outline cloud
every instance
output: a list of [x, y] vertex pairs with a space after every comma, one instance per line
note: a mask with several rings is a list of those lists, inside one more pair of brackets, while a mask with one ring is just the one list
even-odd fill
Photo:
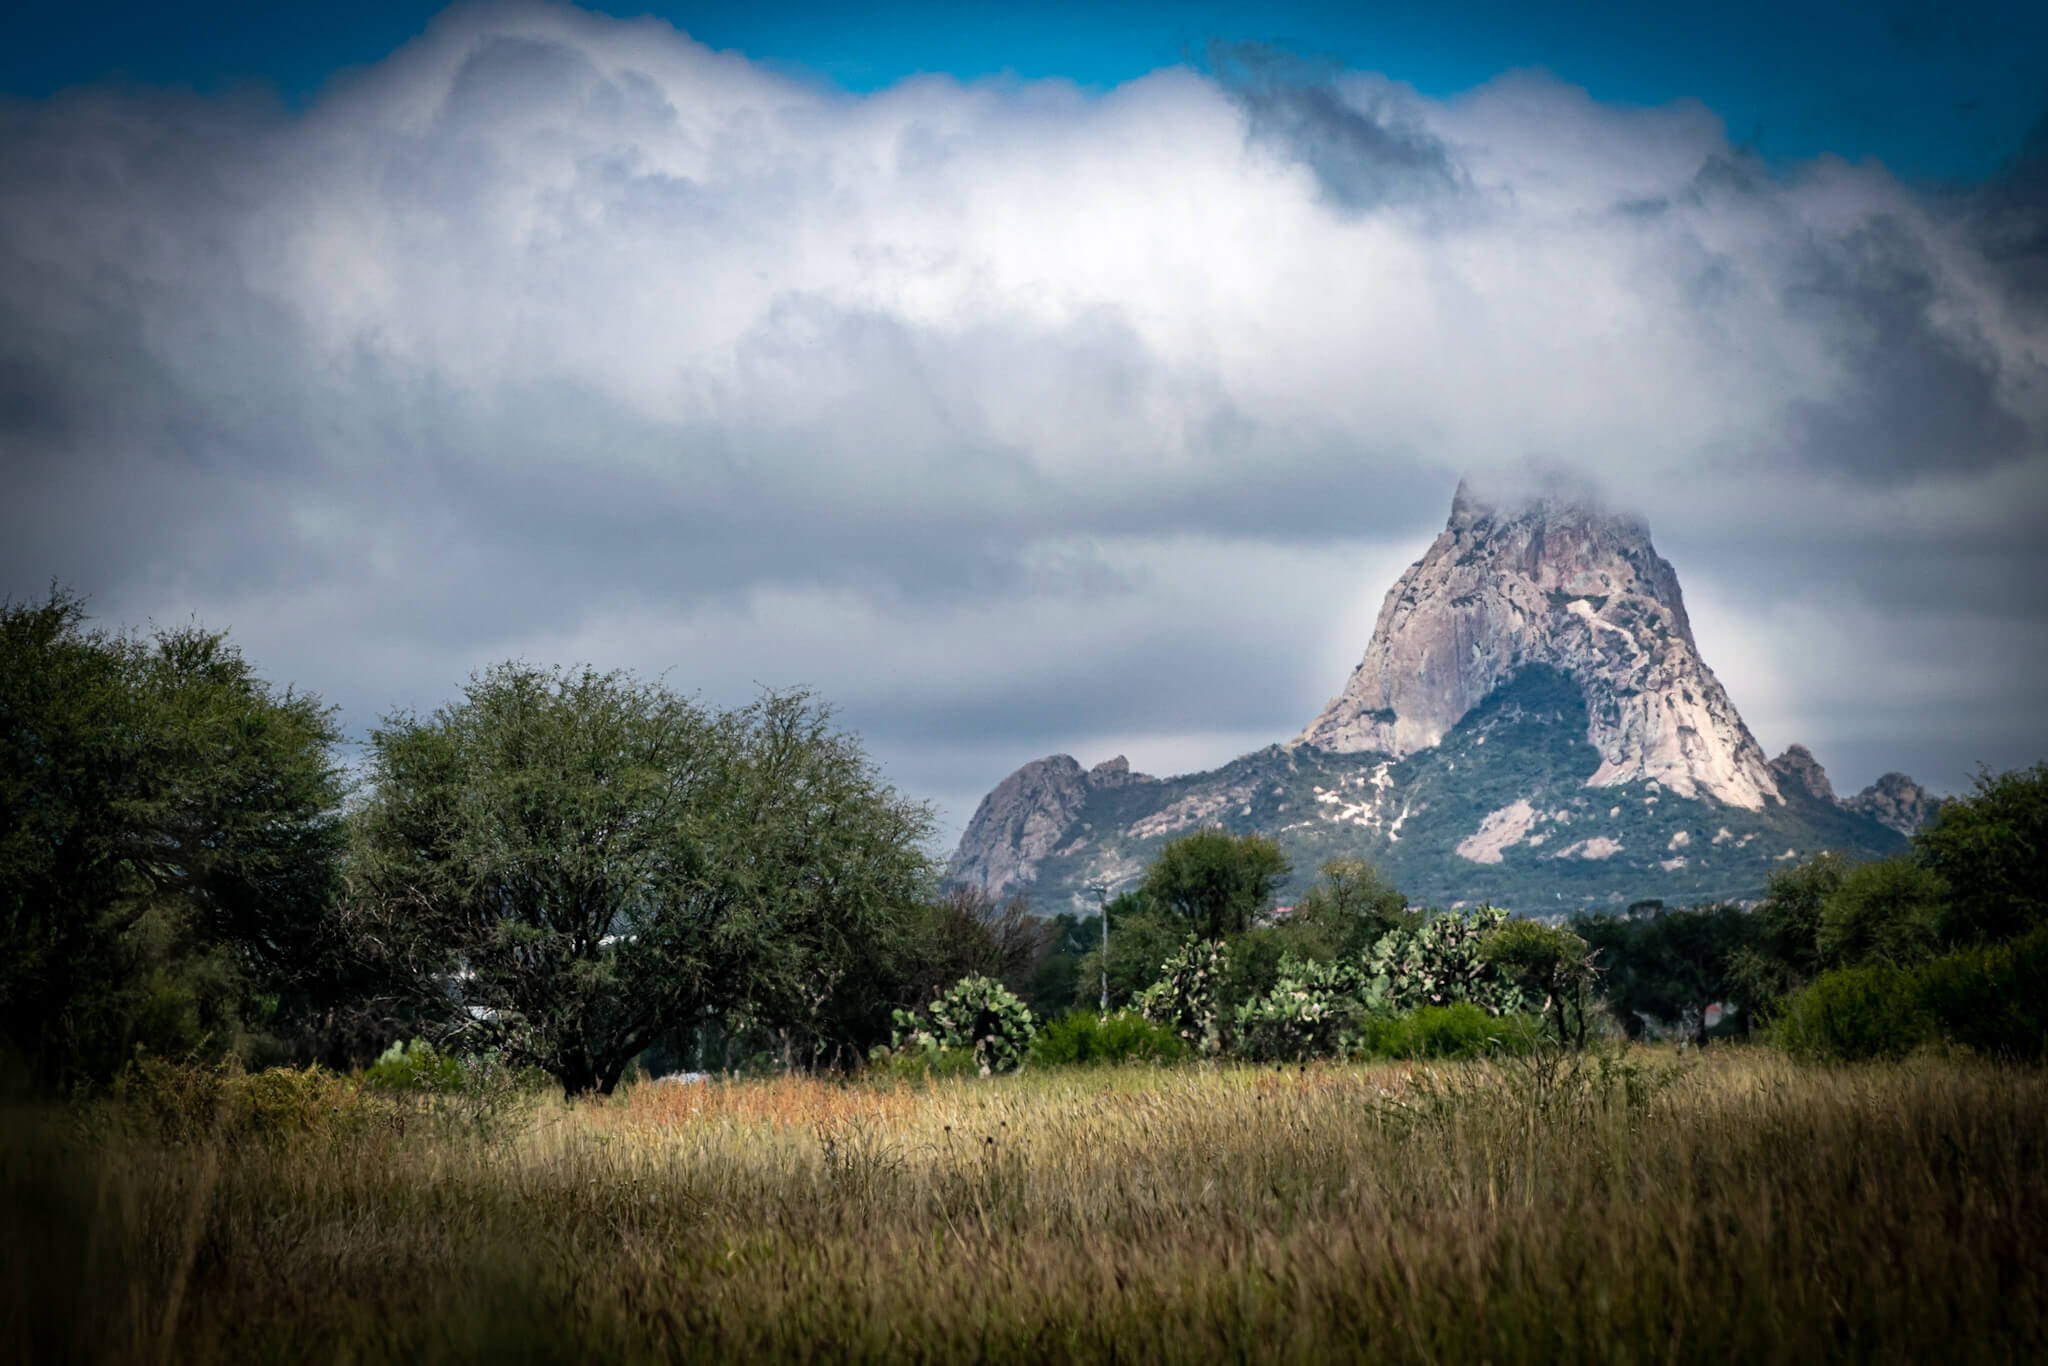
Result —
[[1986, 667], [1930, 670], [1922, 691], [1873, 694], [1855, 733], [1957, 734], [1935, 779], [2036, 757], [2048, 738], [2013, 702], [2040, 672], [2048, 401], [2047, 248], [2037, 155], [1981, 189], [1935, 195], [1831, 158], [1774, 175], [1744, 156], [1707, 107], [1613, 108], [1539, 73], [1512, 73], [1452, 101], [1427, 101], [1385, 75], [1321, 69], [1268, 49], [1230, 49], [1211, 75], [1171, 68], [1096, 96], [1061, 82], [914, 80], [858, 98], [709, 50], [664, 25], [534, 5], [468, 5], [296, 114], [262, 98], [100, 87], [0, 105], [0, 439], [12, 496], [0, 502], [0, 584], [19, 597], [62, 577], [109, 615], [226, 624], [265, 667], [327, 693], [358, 728], [392, 705], [432, 705], [473, 668], [509, 654], [633, 666], [738, 701], [757, 683], [819, 686], [906, 787], [940, 797], [954, 825], [1009, 767], [1053, 749], [1115, 745], [1160, 768], [1261, 733], [1284, 739], [1343, 681], [1386, 586], [1441, 523], [1456, 476], [1570, 468], [1646, 515], [1691, 588], [1731, 604], [1735, 696], [1781, 697], [1836, 775], [1824, 698], [1871, 668], [1867, 631], [1803, 647], [1787, 603], [1943, 622], [1941, 651]]

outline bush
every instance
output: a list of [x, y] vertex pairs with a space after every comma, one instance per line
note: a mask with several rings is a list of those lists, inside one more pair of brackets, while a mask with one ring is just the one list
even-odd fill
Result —
[[1048, 1024], [1034, 1039], [1030, 1058], [1040, 1065], [1146, 1062], [1172, 1062], [1187, 1056], [1188, 1046], [1170, 1027], [1147, 1020], [1135, 1011], [1118, 1011], [1103, 1019], [1093, 1012], [1077, 1009]]
[[2048, 927], [2008, 944], [1953, 953], [1928, 964], [1918, 972], [1921, 1003], [1950, 1038], [1983, 1054], [2019, 1060], [2036, 1060], [2048, 1055]]
[[921, 1021], [912, 1012], [895, 1011], [896, 1029], [892, 1037], [892, 1056], [908, 1049], [934, 1056], [948, 1050], [970, 1051], [980, 1075], [1011, 1071], [1022, 1065], [1037, 1029], [1029, 1008], [1005, 986], [983, 975], [962, 978], [950, 991], [930, 1004], [928, 1021]]
[[879, 1045], [870, 1055], [871, 1062], [886, 1076], [905, 1081], [918, 1081], [932, 1078], [973, 1076], [979, 1073], [979, 1062], [972, 1049], [937, 1046], [927, 1048], [912, 1044], [893, 1049]]
[[464, 1074], [461, 1061], [453, 1055], [440, 1053], [425, 1041], [415, 1040], [408, 1043], [394, 1043], [362, 1074], [365, 1084], [376, 1089], [389, 1090], [457, 1091], [463, 1086]]
[[1540, 1034], [1540, 1025], [1517, 1017], [1502, 1019], [1467, 1001], [1447, 1006], [1426, 1006], [1402, 1014], [1368, 1016], [1360, 1035], [1359, 1050], [1370, 1056], [1394, 1059], [1466, 1059], [1500, 1052], [1526, 1053]]
[[176, 1064], [145, 1055], [134, 1060], [116, 1079], [112, 1091], [131, 1123], [139, 1123], [150, 1138], [171, 1144], [204, 1140], [281, 1139], [355, 1126], [367, 1115], [359, 1091], [350, 1080], [318, 1067], [269, 1069], [255, 1073], [245, 1073], [235, 1059], [213, 1066]]
[[1495, 1015], [1516, 1011], [1521, 1005], [1521, 993], [1507, 975], [1485, 957], [1481, 949], [1488, 936], [1508, 920], [1507, 910], [1483, 905], [1467, 913], [1446, 912], [1436, 915], [1419, 931], [1396, 930], [1380, 938], [1367, 958], [1365, 1003], [1368, 1008], [1397, 1010], [1470, 1002]]
[[1294, 1061], [1337, 1055], [1349, 1046], [1353, 1029], [1364, 1010], [1357, 995], [1362, 983], [1358, 970], [1350, 964], [1304, 961], [1288, 958], [1282, 962], [1279, 979], [1270, 992], [1243, 1003], [1235, 1013], [1237, 1051], [1252, 1061]]
[[1198, 941], [1192, 938], [1162, 964], [1160, 979], [1139, 994], [1136, 1004], [1146, 1019], [1168, 1027], [1199, 1052], [1213, 1055], [1221, 1050], [1222, 1043], [1219, 1025], [1219, 992], [1229, 966], [1227, 948], [1221, 940]]
[[1937, 1022], [1923, 1003], [1918, 975], [1885, 962], [1826, 972], [1786, 1001], [1771, 1029], [1771, 1040], [1795, 1055], [1833, 1061], [1902, 1057], [1932, 1037]]

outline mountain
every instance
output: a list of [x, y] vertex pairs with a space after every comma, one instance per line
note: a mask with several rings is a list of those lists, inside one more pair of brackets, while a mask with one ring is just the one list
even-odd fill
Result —
[[1025, 764], [981, 802], [951, 863], [951, 877], [1002, 894], [1022, 892], [1045, 912], [1093, 903], [1088, 884], [1130, 885], [1168, 837], [1208, 824], [1273, 837], [1292, 855], [1298, 888], [1330, 857], [1368, 857], [1417, 903], [1448, 904], [1488, 900], [1533, 912], [1658, 899], [1672, 903], [1757, 895], [1772, 868], [1825, 849], [1889, 853], [1933, 813], [1934, 800], [1901, 774], [1889, 774], [1855, 797], [1838, 801], [1821, 765], [1800, 745], [1769, 761], [1695, 645], [1676, 575], [1639, 519], [1608, 513], [1586, 496], [1552, 493], [1499, 506], [1460, 484], [1445, 531], [1389, 591], [1362, 659], [1339, 695], [1291, 742], [1246, 755], [1215, 771], [1164, 779], [1133, 773], [1121, 756], [1088, 771], [1065, 754]]

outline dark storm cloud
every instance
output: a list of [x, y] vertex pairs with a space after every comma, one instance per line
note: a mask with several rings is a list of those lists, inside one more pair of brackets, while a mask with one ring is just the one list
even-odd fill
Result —
[[1787, 313], [1818, 326], [1834, 347], [1851, 381], [1827, 399], [1798, 398], [1788, 407], [1788, 436], [1796, 454], [1875, 482], [1905, 482], [1931, 473], [1966, 474], [2038, 453], [2037, 435], [2002, 402], [1998, 389], [2000, 361], [1994, 348], [1965, 325], [1939, 325], [1931, 314], [1943, 302], [1936, 261], [1923, 243], [1893, 219], [1872, 218], [1813, 259], [1811, 275], [1786, 289]]
[[1973, 234], [1979, 250], [1998, 275], [2008, 301], [2039, 316], [2048, 310], [2048, 113], [2035, 123], [2010, 165], [1972, 197]]
[[478, 6], [448, 13], [421, 39], [292, 116], [264, 103], [110, 88], [0, 106], [0, 445], [14, 496], [0, 502], [0, 584], [17, 598], [64, 579], [112, 616], [223, 624], [272, 672], [330, 695], [358, 728], [392, 704], [432, 706], [474, 667], [511, 654], [632, 666], [733, 701], [762, 684], [812, 683], [842, 704], [906, 788], [930, 781], [956, 820], [1011, 766], [1054, 749], [1126, 744], [1141, 768], [1224, 758], [1201, 747], [1285, 739], [1344, 679], [1389, 582], [1440, 527], [1457, 474], [1567, 467], [1644, 511], [1724, 635], [1722, 677], [1828, 759], [1824, 696], [1866, 667], [1880, 620], [1948, 621], [1941, 651], [2001, 661], [1976, 680], [1927, 660], [1855, 717], [2002, 716], [2047, 664], [2038, 603], [2048, 337], [2038, 302], [2039, 178], [2030, 160], [1977, 197], [1927, 198], [1867, 164], [1762, 174], [1699, 105], [1619, 111], [1527, 74], [1444, 105], [1258, 49], [1225, 53], [1222, 80], [1170, 70], [1096, 98], [1067, 87], [918, 81], [862, 99], [792, 83], [667, 31], [555, 8]]

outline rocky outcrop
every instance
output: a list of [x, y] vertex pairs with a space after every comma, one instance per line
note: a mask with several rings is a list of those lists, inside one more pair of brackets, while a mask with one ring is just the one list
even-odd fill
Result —
[[1782, 795], [1797, 791], [1821, 802], [1834, 803], [1838, 800], [1823, 768], [1803, 745], [1793, 744], [1769, 764]]
[[1903, 773], [1888, 772], [1860, 792], [1841, 803], [1845, 809], [1868, 816], [1900, 834], [1911, 836], [1931, 822], [1942, 803]]
[[1453, 905], [1470, 898], [1547, 911], [1622, 905], [1645, 896], [1679, 904], [1758, 896], [1782, 863], [1825, 849], [1883, 856], [1932, 816], [1936, 801], [1898, 773], [1841, 802], [1815, 756], [1797, 744], [1769, 762], [1696, 649], [1674, 571], [1655, 551], [1641, 521], [1604, 512], [1584, 497], [1554, 496], [1497, 508], [1461, 485], [1445, 530], [1387, 596], [1366, 654], [1339, 697], [1291, 744], [1256, 750], [1210, 772], [1160, 779], [1134, 773], [1120, 756], [1089, 770], [1063, 754], [1026, 764], [982, 800], [951, 863], [951, 877], [1000, 895], [1021, 892], [1046, 911], [1093, 908], [1095, 886], [1131, 887], [1167, 840], [1206, 824], [1274, 838], [1294, 861], [1299, 887], [1330, 857], [1367, 858], [1418, 901]]
[[1024, 765], [985, 796], [968, 825], [947, 873], [952, 881], [981, 887], [994, 897], [1033, 877], [1039, 861], [1053, 851], [1093, 793], [1140, 783], [1152, 783], [1158, 780], [1132, 771], [1124, 755], [1110, 759], [1085, 772], [1074, 758], [1056, 754]]
[[1603, 759], [1590, 787], [1653, 779], [1678, 797], [1706, 796], [1754, 811], [1780, 795], [1772, 768], [1695, 645], [1675, 573], [1656, 553], [1642, 521], [1603, 511], [1584, 495], [1548, 495], [1498, 508], [1461, 483], [1445, 530], [1388, 593], [1366, 652], [1344, 688], [1294, 742], [1337, 752], [1380, 752], [1399, 758], [1435, 746], [1475, 706], [1527, 664], [1551, 665], [1578, 680], [1589, 704], [1589, 740]]

